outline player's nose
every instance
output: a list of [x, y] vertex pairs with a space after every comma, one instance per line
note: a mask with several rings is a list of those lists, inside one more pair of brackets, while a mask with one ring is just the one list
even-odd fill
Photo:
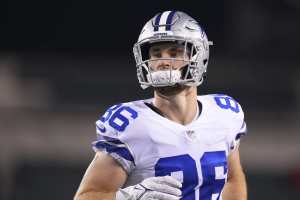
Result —
[[170, 69], [171, 65], [172, 67], [173, 60], [172, 60], [170, 55], [168, 53], [164, 52], [162, 52], [162, 56], [160, 60], [159, 61], [157, 66], [158, 70], [166, 70]]
[[171, 64], [170, 60], [162, 59], [158, 62], [157, 69], [160, 70], [166, 70], [170, 69]]

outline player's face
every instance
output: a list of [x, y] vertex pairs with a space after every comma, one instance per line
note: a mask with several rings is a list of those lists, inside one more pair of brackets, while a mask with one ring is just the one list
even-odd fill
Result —
[[189, 59], [188, 55], [189, 51], [185, 51], [184, 45], [177, 44], [177, 43], [170, 42], [167, 42], [163, 43], [157, 43], [150, 47], [149, 54], [150, 59], [149, 63], [149, 67], [154, 71], [163, 70], [168, 70], [172, 69], [175, 70], [179, 69], [186, 65], [188, 62], [187, 60]]

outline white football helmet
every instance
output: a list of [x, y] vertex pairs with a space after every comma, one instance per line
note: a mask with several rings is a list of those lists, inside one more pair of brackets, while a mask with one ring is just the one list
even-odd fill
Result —
[[[198, 23], [198, 22], [188, 15], [179, 11], [164, 11], [166, 12], [159, 13], [146, 23], [140, 34], [137, 43], [133, 46], [133, 51], [136, 62], [137, 70], [137, 76], [142, 88], [144, 89], [150, 86], [159, 87], [172, 86], [176, 84], [180, 84], [190, 86], [199, 86], [203, 81], [203, 75], [206, 73], [209, 56], [209, 45], [212, 45], [212, 42], [208, 41], [207, 37], [204, 31]], [[149, 48], [155, 43], [159, 43], [162, 42], [173, 42], [184, 46], [184, 55], [189, 55], [188, 58], [177, 59], [175, 58], [158, 58], [154, 60], [162, 60], [183, 61], [187, 64], [179, 70], [175, 70], [170, 66], [168, 70], [158, 71], [152, 70], [149, 65], [150, 58], [149, 57]]]

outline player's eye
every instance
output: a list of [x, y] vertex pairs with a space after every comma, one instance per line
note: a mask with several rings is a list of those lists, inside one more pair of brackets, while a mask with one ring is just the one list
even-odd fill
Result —
[[171, 48], [169, 52], [170, 56], [171, 57], [173, 58], [178, 57], [182, 57], [183, 55], [184, 50], [181, 48], [172, 48], [172, 50]]
[[177, 52], [175, 51], [173, 51], [169, 53], [170, 55], [170, 57], [175, 58], [177, 57]]
[[152, 49], [151, 47], [149, 54], [150, 54], [150, 58], [160, 58], [161, 56], [161, 49], [159, 48], [153, 47]]
[[168, 51], [168, 55], [169, 53], [170, 57], [175, 58], [177, 55], [177, 48], [175, 47], [170, 48]]
[[160, 58], [161, 57], [161, 53], [159, 52], [152, 52], [151, 54], [151, 58]]

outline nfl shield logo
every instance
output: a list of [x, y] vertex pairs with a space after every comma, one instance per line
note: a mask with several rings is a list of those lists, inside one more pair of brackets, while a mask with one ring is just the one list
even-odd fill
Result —
[[195, 132], [194, 130], [187, 130], [186, 133], [189, 138], [193, 140], [196, 139]]

